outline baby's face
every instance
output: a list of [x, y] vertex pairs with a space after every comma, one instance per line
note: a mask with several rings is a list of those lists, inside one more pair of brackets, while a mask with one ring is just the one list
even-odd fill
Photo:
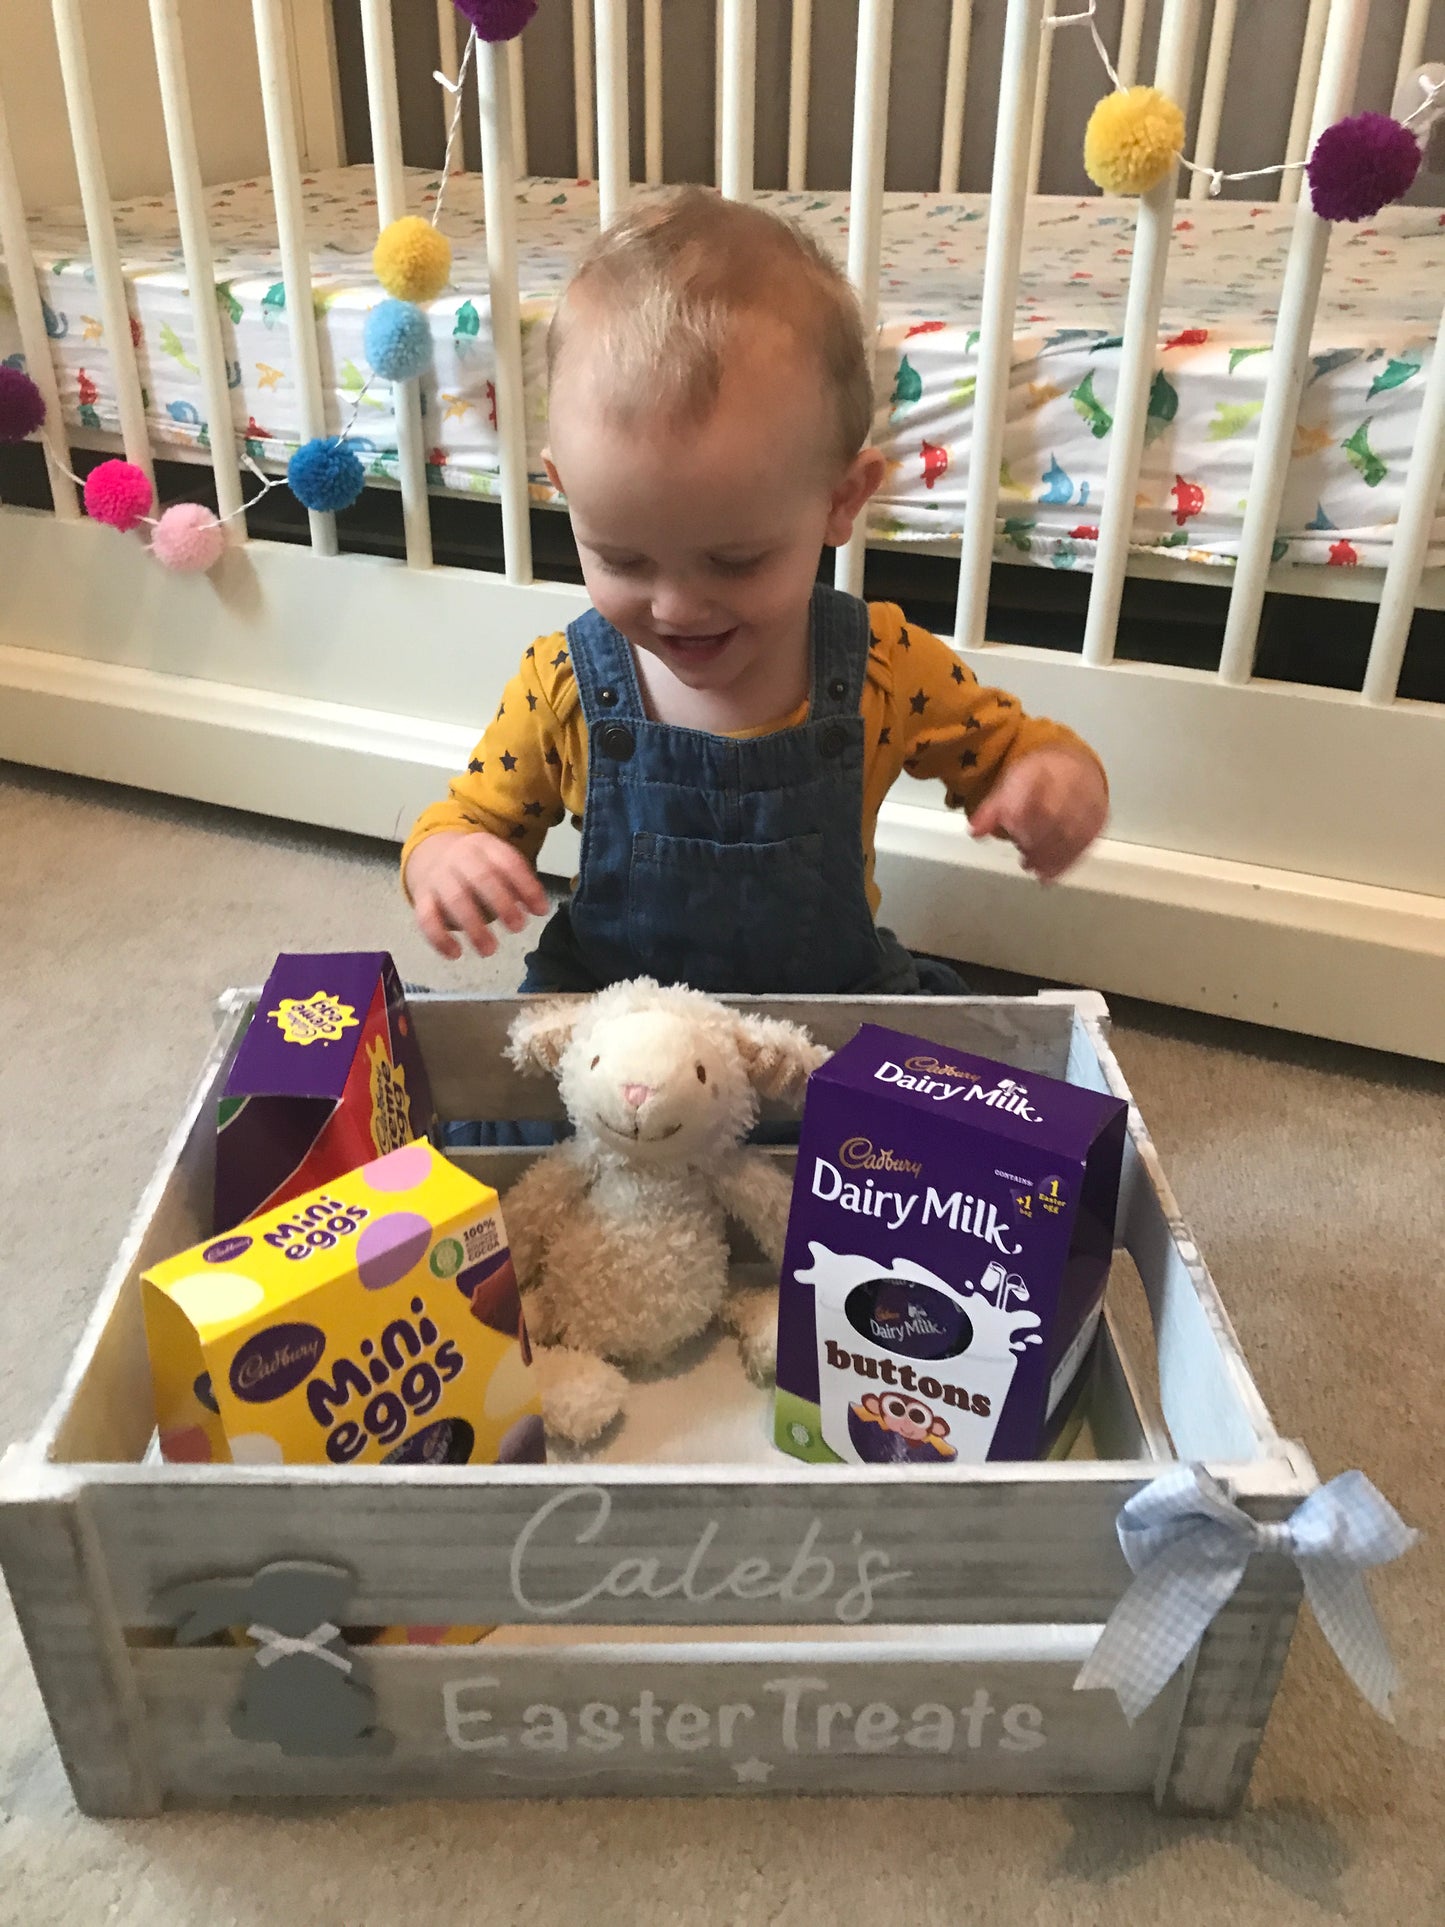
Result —
[[836, 435], [831, 404], [813, 362], [781, 328], [738, 344], [725, 370], [717, 405], [702, 424], [682, 425], [647, 417], [622, 423], [605, 406], [607, 375], [582, 340], [571, 341], [552, 396], [549, 471], [567, 496], [587, 586], [595, 607], [638, 649], [651, 653], [688, 688], [741, 696], [783, 652], [805, 659], [808, 646], [807, 612], [823, 544], [843, 542], [882, 473], [882, 459], [868, 449], [843, 473], [828, 453]]

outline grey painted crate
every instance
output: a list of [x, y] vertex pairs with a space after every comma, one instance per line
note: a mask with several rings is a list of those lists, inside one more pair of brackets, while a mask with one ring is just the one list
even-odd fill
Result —
[[[1277, 1436], [1133, 1104], [1116, 1239], [1143, 1281], [1157, 1352], [1158, 1418], [1108, 1319], [1090, 1424], [1096, 1458], [947, 1469], [811, 1469], [763, 1448], [759, 1463], [599, 1462], [512, 1468], [170, 1466], [145, 1459], [154, 1427], [137, 1277], [207, 1231], [216, 1094], [252, 1004], [245, 992], [222, 1000], [220, 1035], [42, 1429], [0, 1463], [0, 1558], [78, 1804], [101, 1815], [257, 1797], [796, 1791], [1139, 1791], [1174, 1811], [1226, 1812], [1245, 1791], [1298, 1610], [1298, 1578], [1286, 1560], [1258, 1557], [1181, 1674], [1132, 1728], [1109, 1693], [1072, 1691], [1072, 1679], [1130, 1578], [1114, 1533], [1117, 1512], [1171, 1454], [1204, 1462], [1256, 1519], [1283, 1519], [1317, 1483], [1306, 1455]], [[352, 1575], [347, 1624], [497, 1623], [501, 1630], [476, 1647], [366, 1647], [352, 1656], [388, 1738], [384, 1751], [316, 1758], [235, 1734], [232, 1714], [258, 1668], [248, 1648], [173, 1646], [163, 1594], [183, 1582], [242, 1576], [287, 1558], [331, 1562]], [[1030, 999], [776, 1000], [751, 1007], [804, 1020], [824, 1042], [841, 1045], [866, 1018], [1128, 1098], [1099, 997], [1074, 992]], [[419, 996], [415, 1017], [443, 1115], [555, 1115], [551, 1083], [517, 1081], [499, 1051], [517, 999]], [[531, 1152], [476, 1152], [466, 1161], [503, 1190]]]

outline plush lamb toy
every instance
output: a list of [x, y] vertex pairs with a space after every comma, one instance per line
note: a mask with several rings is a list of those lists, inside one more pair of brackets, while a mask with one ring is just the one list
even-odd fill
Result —
[[745, 1368], [760, 1383], [769, 1381], [775, 1364], [777, 1288], [729, 1288], [727, 1218], [746, 1226], [771, 1262], [780, 1266], [792, 1187], [770, 1158], [740, 1145], [757, 1116], [759, 1097], [800, 1098], [808, 1076], [830, 1054], [794, 1024], [741, 1014], [696, 991], [641, 978], [609, 987], [589, 999], [547, 1004], [517, 1017], [509, 1035], [509, 1057], [521, 1071], [554, 1073], [576, 1135], [543, 1155], [506, 1194], [504, 1212], [531, 1340], [537, 1346], [545, 1420], [551, 1434], [580, 1445], [595, 1439], [623, 1408], [627, 1383], [619, 1366], [659, 1364], [719, 1316], [736, 1333]]

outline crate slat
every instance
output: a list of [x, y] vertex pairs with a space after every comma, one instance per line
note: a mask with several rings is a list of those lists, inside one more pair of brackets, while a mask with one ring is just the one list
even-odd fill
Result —
[[371, 1759], [303, 1759], [233, 1737], [227, 1721], [243, 1690], [248, 1655], [238, 1651], [140, 1651], [134, 1657], [159, 1772], [170, 1799], [208, 1804], [236, 1797], [360, 1795], [399, 1797], [565, 1794], [688, 1794], [833, 1791], [882, 1793], [1148, 1791], [1177, 1709], [1177, 1692], [1165, 1693], [1131, 1730], [1110, 1693], [1073, 1693], [1077, 1663], [983, 1664], [832, 1654], [816, 1646], [752, 1657], [675, 1657], [645, 1649], [595, 1657], [494, 1650], [485, 1642], [476, 1648], [414, 1651], [370, 1649], [357, 1664], [376, 1694], [378, 1722], [394, 1736], [391, 1752]]
[[[174, 1583], [251, 1572], [276, 1559], [303, 1558], [343, 1564], [357, 1576], [350, 1622], [768, 1624], [1100, 1622], [1129, 1581], [1114, 1529], [1119, 1508], [1155, 1474], [1156, 1466], [1079, 1463], [983, 1466], [900, 1479], [886, 1469], [801, 1470], [780, 1458], [779, 1466], [587, 1468], [417, 1468], [353, 1466], [340, 1479], [321, 1466], [100, 1468], [86, 1475], [83, 1496], [123, 1625], [160, 1625], [152, 1600]], [[1289, 1475], [1289, 1497], [1239, 1495], [1263, 1519], [1285, 1516], [1299, 1496]], [[1246, 1577], [1242, 1602], [1256, 1593]]]

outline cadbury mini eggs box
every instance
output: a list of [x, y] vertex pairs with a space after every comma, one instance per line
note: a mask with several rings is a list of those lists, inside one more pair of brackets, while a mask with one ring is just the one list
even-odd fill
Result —
[[435, 1120], [429, 1084], [395, 966], [386, 952], [279, 955], [224, 1085], [217, 1116], [214, 1227], [221, 1233], [412, 1141], [431, 1136]]
[[1067, 1448], [1071, 1421], [1080, 1417], [1111, 1256], [1128, 1107], [1116, 1098], [867, 1024], [809, 1080], [780, 1287], [774, 1442], [784, 1451], [814, 1462], [941, 1465], [1028, 1458]]
[[497, 1194], [419, 1140], [145, 1272], [142, 1291], [162, 1456], [173, 1461], [459, 1464], [537, 1461], [544, 1456], [540, 1402]]

